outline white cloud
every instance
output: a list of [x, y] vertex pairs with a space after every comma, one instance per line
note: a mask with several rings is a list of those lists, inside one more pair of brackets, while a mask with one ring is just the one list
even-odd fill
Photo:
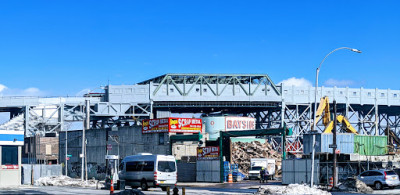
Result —
[[339, 80], [333, 79], [329, 79], [324, 82], [324, 85], [329, 86], [344, 87], [351, 86], [355, 84], [355, 81], [349, 80]]
[[312, 83], [308, 80], [304, 78], [299, 78], [293, 77], [288, 79], [287, 79], [280, 82], [279, 84], [283, 83], [286, 86], [305, 87], [311, 87], [312, 85]]
[[46, 94], [45, 92], [39, 89], [34, 87], [30, 87], [25, 89], [9, 88], [6, 86], [2, 84], [0, 84], [0, 95], [9, 96], [45, 96]]
[[4, 85], [0, 84], [0, 92], [4, 91], [4, 90], [8, 88]]

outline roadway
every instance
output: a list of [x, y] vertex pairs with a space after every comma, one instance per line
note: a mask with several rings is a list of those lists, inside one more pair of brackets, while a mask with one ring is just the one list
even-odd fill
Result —
[[[182, 194], [182, 187], [185, 187], [186, 191], [186, 194], [194, 195], [213, 194], [229, 195], [236, 194], [254, 194], [257, 190], [260, 185], [259, 181], [244, 181], [240, 182], [231, 184], [225, 183], [226, 184], [212, 183], [178, 183], [179, 189], [179, 194]], [[95, 187], [87, 188], [80, 187], [62, 186], [29, 186], [23, 185], [23, 186], [7, 188], [0, 188], [0, 194], [88, 194], [109, 194], [111, 193], [107, 190], [96, 189]], [[151, 188], [147, 191], [142, 192], [139, 187], [139, 189], [134, 190], [135, 194], [165, 195], [167, 193], [158, 188]], [[395, 189], [375, 190], [372, 194], [400, 194], [400, 187]], [[333, 192], [332, 194], [336, 195], [349, 194], [353, 195], [358, 193], [350, 192]], [[282, 185], [278, 182], [269, 182], [269, 183], [261, 185], [279, 186]], [[119, 191], [115, 191], [115, 194], [124, 194]], [[129, 191], [131, 189], [128, 187]]]

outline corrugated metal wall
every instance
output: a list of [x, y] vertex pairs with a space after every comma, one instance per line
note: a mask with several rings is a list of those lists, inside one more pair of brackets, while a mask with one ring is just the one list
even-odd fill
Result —
[[196, 163], [179, 162], [177, 163], [178, 173], [178, 182], [196, 182]]
[[377, 136], [359, 135], [355, 135], [354, 140], [354, 153], [358, 153], [362, 155], [383, 155], [387, 154], [387, 136]]
[[31, 171], [33, 166], [33, 176], [34, 181], [42, 177], [59, 176], [63, 175], [62, 174], [62, 169], [61, 165], [41, 165], [37, 164], [33, 165], [27, 164], [23, 164], [22, 167], [22, 184], [31, 184]]
[[[283, 160], [282, 165], [282, 184], [290, 184], [299, 183], [297, 184], [306, 183], [310, 183], [311, 179], [311, 166], [312, 164], [311, 159], [300, 159], [298, 160]], [[319, 179], [319, 160], [315, 160], [314, 168], [314, 184], [319, 184], [318, 177]]]
[[220, 161], [218, 160], [200, 160], [202, 161], [197, 161], [196, 166], [197, 172], [196, 177], [196, 181], [199, 182], [220, 182]]

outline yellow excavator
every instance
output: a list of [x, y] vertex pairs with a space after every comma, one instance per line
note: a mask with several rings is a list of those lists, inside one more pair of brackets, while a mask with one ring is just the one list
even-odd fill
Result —
[[[333, 125], [334, 123], [331, 117], [329, 106], [329, 99], [326, 95], [325, 97], [321, 98], [321, 100], [316, 113], [316, 120], [314, 121], [315, 123], [319, 121], [322, 115], [322, 113], [324, 113], [323, 118], [323, 124], [325, 125], [325, 129], [323, 133], [332, 133]], [[356, 130], [354, 128], [350, 123], [346, 117], [342, 115], [337, 115], [336, 118], [338, 123], [341, 123], [346, 131], [346, 132], [351, 133], [358, 134]]]

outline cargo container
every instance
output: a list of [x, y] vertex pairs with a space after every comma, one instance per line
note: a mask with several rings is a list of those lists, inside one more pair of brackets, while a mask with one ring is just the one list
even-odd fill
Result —
[[383, 155], [387, 154], [387, 136], [379, 136], [359, 135], [355, 135], [354, 138], [354, 153], [357, 153], [361, 155], [371, 155], [375, 156], [379, 155]]
[[[354, 138], [355, 134], [349, 133], [338, 133], [337, 136], [337, 148], [341, 154], [350, 154], [354, 153]], [[316, 143], [315, 152], [318, 153], [331, 153], [333, 152], [332, 148], [329, 148], [329, 145], [333, 143], [333, 134], [331, 133], [322, 133], [320, 134], [316, 134], [315, 137]], [[304, 134], [303, 137], [303, 152], [304, 154], [308, 154], [312, 153], [312, 134]]]

